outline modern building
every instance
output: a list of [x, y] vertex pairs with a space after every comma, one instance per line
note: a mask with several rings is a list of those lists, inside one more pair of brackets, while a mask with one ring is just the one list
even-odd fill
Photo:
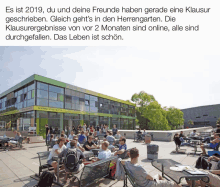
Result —
[[[184, 109], [180, 110], [184, 113], [184, 127], [198, 127], [211, 126], [216, 127], [216, 122], [217, 120], [220, 116], [220, 104], [215, 104], [217, 105], [211, 105], [195, 107], [191, 108]], [[195, 123], [194, 124], [193, 126], [188, 124], [188, 121], [191, 120]]]
[[34, 74], [20, 83], [0, 94], [0, 127], [1, 131], [5, 131], [18, 130], [24, 134], [28, 133], [32, 129], [36, 129], [37, 134], [45, 136], [45, 125], [47, 124], [54, 129], [65, 130], [68, 134], [74, 125], [76, 127], [80, 124], [86, 123], [88, 125], [92, 125], [96, 126], [102, 124], [107, 124], [111, 130], [113, 124], [116, 124], [118, 129], [134, 129], [136, 116], [135, 111], [135, 104], [99, 93], [78, 87], [38, 75]]

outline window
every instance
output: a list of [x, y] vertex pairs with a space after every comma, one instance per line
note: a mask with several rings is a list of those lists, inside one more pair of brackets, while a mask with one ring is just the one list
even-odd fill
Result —
[[34, 83], [28, 86], [28, 91], [34, 90], [35, 88], [35, 84]]
[[86, 100], [90, 100], [90, 96], [86, 94], [85, 93], [85, 98]]
[[71, 90], [69, 89], [65, 89], [65, 95], [67, 95], [71, 96], [72, 94], [71, 95]]
[[84, 93], [80, 93], [80, 98], [84, 98], [83, 99], [85, 98], [85, 94]]
[[37, 83], [37, 88], [39, 89], [48, 91], [48, 85], [44, 83], [38, 82]]
[[67, 102], [65, 102], [65, 108], [67, 109], [71, 109], [72, 108], [72, 104]]
[[49, 90], [50, 92], [54, 92], [64, 94], [64, 89], [62, 88], [50, 85], [49, 86]]
[[57, 97], [58, 94], [53, 92], [49, 92], [49, 99], [52, 100], [53, 100], [57, 101], [58, 95]]
[[80, 92], [76, 91], [75, 92], [75, 96], [80, 97]]
[[27, 100], [27, 107], [35, 105], [34, 104], [34, 99], [30, 99], [32, 100]]
[[48, 118], [48, 112], [41, 111], [37, 111], [37, 118]]
[[0, 103], [0, 109], [2, 109], [2, 103]]
[[90, 101], [90, 106], [95, 107], [95, 101]]
[[72, 103], [72, 96], [65, 95], [65, 102]]
[[51, 112], [49, 112], [49, 118], [57, 118], [57, 113]]
[[22, 94], [23, 92], [22, 88], [21, 90], [18, 91], [18, 96]]
[[89, 106], [89, 100], [85, 100], [85, 105], [88, 106]]
[[24, 101], [24, 108], [27, 107], [27, 101]]
[[27, 87], [23, 88], [23, 93], [26, 93], [27, 91]]
[[37, 105], [40, 106], [44, 106], [48, 107], [48, 100], [46, 99], [41, 99], [37, 98]]
[[43, 90], [37, 90], [37, 97], [39, 98], [43, 98], [48, 99], [48, 92]]
[[64, 107], [63, 104], [64, 106], [63, 102], [55, 101], [54, 101], [49, 100], [49, 107], [63, 108]]

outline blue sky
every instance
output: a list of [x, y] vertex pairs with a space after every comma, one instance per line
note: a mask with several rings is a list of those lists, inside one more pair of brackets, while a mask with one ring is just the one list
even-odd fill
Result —
[[144, 91], [155, 96], [156, 100], [163, 106], [174, 106], [181, 109], [205, 105], [220, 104], [220, 91], [219, 87], [220, 79], [219, 75], [220, 59], [220, 55], [202, 53], [198, 50], [185, 49], [184, 52], [176, 50], [175, 52], [167, 50], [161, 50], [133, 47], [45, 47], [16, 47], [0, 47], [0, 93], [6, 90], [25, 79], [33, 74], [37, 74], [88, 89], [124, 100], [130, 99], [133, 94], [143, 90]]

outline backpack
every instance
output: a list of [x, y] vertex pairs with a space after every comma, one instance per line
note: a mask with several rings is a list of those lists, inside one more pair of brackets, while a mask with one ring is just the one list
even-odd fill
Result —
[[79, 161], [79, 159], [77, 157], [77, 149], [75, 148], [73, 149], [68, 149], [68, 151], [65, 157], [64, 162], [65, 167], [69, 170], [71, 171], [69, 172], [75, 172], [73, 171], [77, 168]]
[[212, 166], [212, 164], [208, 162], [205, 158], [206, 157], [201, 156], [197, 159], [196, 164], [196, 166], [195, 167], [199, 169], [201, 168], [204, 169], [209, 169], [210, 170]]
[[54, 176], [53, 174], [47, 171], [45, 171], [41, 174], [40, 179], [37, 185], [35, 186], [38, 187], [51, 187], [53, 182]]

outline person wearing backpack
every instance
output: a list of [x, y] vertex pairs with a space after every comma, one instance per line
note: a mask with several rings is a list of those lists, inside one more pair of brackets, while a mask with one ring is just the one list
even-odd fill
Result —
[[57, 174], [57, 163], [58, 165], [57, 161], [55, 161], [54, 162], [53, 157], [58, 156], [65, 148], [66, 150], [66, 146], [64, 145], [65, 139], [66, 138], [60, 138], [57, 140], [57, 144], [53, 146], [53, 147], [49, 155], [47, 162], [47, 164], [51, 165], [54, 169], [55, 174]]
[[77, 148], [77, 142], [74, 140], [70, 142], [70, 146], [72, 147], [66, 149], [62, 151], [59, 155], [60, 158], [64, 158], [64, 166], [66, 174], [65, 179], [63, 180], [67, 181], [68, 175], [70, 173], [78, 173], [83, 169], [84, 165], [82, 162], [82, 159], [85, 163], [85, 158], [81, 150]]

